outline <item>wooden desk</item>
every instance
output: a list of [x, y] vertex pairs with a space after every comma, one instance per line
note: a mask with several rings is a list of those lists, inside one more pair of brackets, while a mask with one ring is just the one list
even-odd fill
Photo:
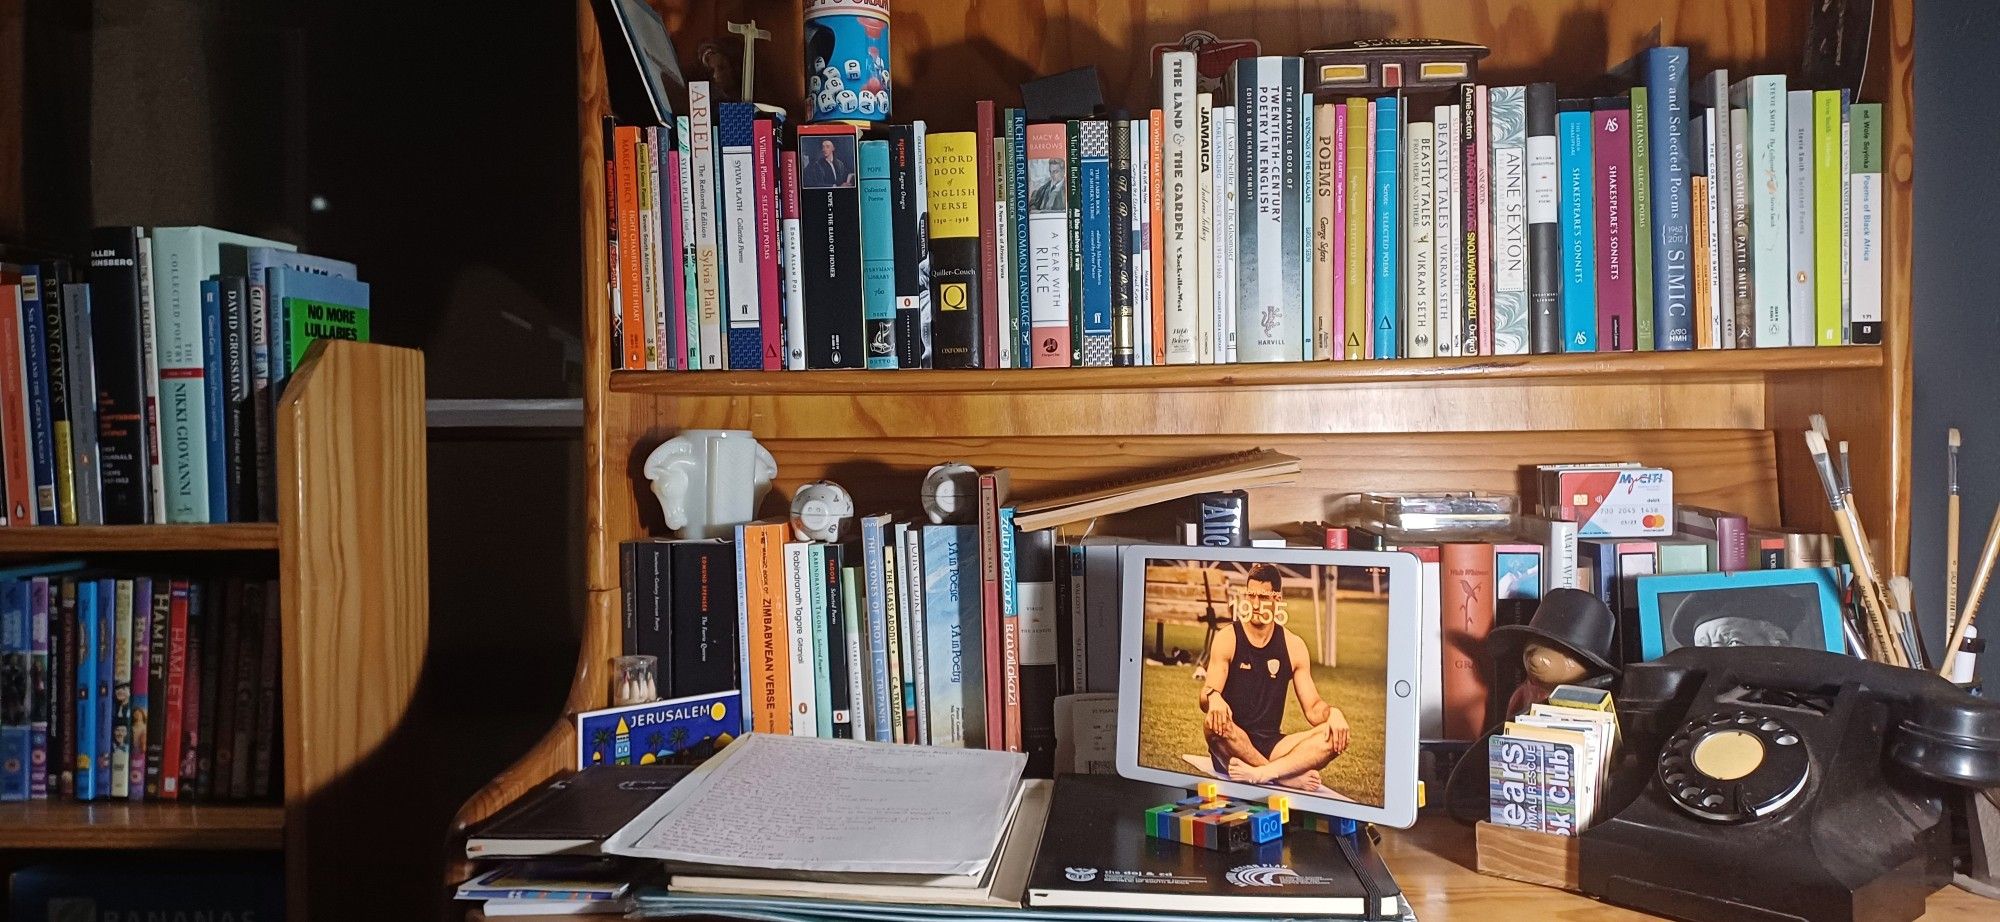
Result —
[[[1385, 859], [1414, 908], [1418, 921], [1475, 920], [1490, 922], [1561, 920], [1648, 920], [1656, 917], [1606, 904], [1580, 895], [1476, 873], [1472, 830], [1440, 817], [1426, 817], [1409, 831], [1387, 831], [1383, 841]], [[2000, 905], [1950, 886], [1930, 897], [1924, 922], [1987, 922], [2000, 917]]]

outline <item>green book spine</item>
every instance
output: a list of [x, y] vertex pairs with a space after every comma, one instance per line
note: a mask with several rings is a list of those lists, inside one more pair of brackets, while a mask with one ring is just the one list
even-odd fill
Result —
[[1655, 349], [1652, 241], [1652, 209], [1649, 128], [1646, 87], [1636, 86], [1631, 89], [1632, 189], [1632, 225], [1634, 257], [1630, 264], [1634, 270], [1635, 316], [1634, 331], [1637, 351], [1651, 351]]
[[1844, 182], [1841, 151], [1841, 92], [1837, 90], [1818, 90], [1813, 95], [1813, 122], [1815, 225], [1814, 232], [1816, 345], [1841, 345], [1844, 338], [1843, 302], [1844, 294], [1841, 249]]

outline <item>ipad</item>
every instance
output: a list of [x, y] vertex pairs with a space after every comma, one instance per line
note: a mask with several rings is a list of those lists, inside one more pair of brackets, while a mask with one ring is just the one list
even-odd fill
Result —
[[1294, 809], [1407, 828], [1417, 811], [1419, 561], [1404, 553], [1306, 549], [1145, 546], [1126, 549], [1122, 569], [1118, 773], [1132, 779], [1191, 788], [1213, 780], [1224, 795], [1253, 800], [1288, 794]]

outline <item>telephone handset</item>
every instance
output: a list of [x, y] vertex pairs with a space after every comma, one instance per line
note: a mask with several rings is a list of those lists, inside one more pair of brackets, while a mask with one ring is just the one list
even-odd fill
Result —
[[1616, 699], [1627, 741], [1607, 796], [1604, 818], [1581, 836], [1582, 889], [1614, 902], [1688, 918], [1765, 920], [1774, 912], [1809, 919], [1910, 918], [1922, 914], [1924, 896], [1950, 880], [1949, 786], [2000, 787], [2000, 705], [1972, 697], [1935, 675], [1819, 651], [1776, 647], [1688, 648], [1627, 668]]

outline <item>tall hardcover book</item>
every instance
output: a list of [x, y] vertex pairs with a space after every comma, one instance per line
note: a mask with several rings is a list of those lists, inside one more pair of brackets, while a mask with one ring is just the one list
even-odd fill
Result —
[[980, 206], [981, 181], [978, 173], [977, 136], [971, 132], [944, 132], [930, 135], [927, 140], [930, 240], [933, 264], [931, 301], [935, 306], [935, 365], [941, 368], [982, 368], [986, 335], [985, 284], [980, 275], [982, 260], [981, 227], [994, 224], [991, 214], [982, 217]]
[[1111, 258], [1111, 226], [1110, 123], [1102, 120], [1088, 120], [1077, 123], [1080, 159], [1077, 172], [1081, 199], [1079, 212], [1081, 285], [1079, 295], [1081, 324], [1081, 364], [1088, 366], [1108, 366], [1112, 364], [1113, 344], [1112, 330], [1113, 286]]
[[1879, 103], [1853, 104], [1850, 114], [1851, 130], [1851, 184], [1848, 192], [1851, 247], [1851, 310], [1850, 339], [1855, 344], [1878, 344], [1882, 342], [1883, 212], [1883, 154], [1882, 109]]
[[104, 524], [143, 524], [150, 520], [144, 378], [142, 370], [139, 253], [140, 229], [128, 227], [103, 227], [92, 231], [90, 245], [90, 288], [91, 364], [95, 371], [98, 460]]
[[1373, 349], [1371, 357], [1378, 359], [1397, 359], [1401, 340], [1399, 299], [1401, 264], [1399, 256], [1400, 151], [1400, 122], [1397, 97], [1385, 97], [1376, 101], [1377, 113], [1374, 153], [1375, 212], [1373, 216], [1375, 257], [1374, 300], [1372, 306]]
[[1841, 250], [1843, 202], [1845, 186], [1842, 168], [1842, 92], [1838, 90], [1818, 90], [1813, 93], [1813, 141], [1815, 289], [1816, 345], [1840, 345], [1845, 341], [1846, 325], [1844, 306], [1843, 263]]
[[1629, 91], [1631, 117], [1630, 122], [1632, 213], [1631, 229], [1632, 253], [1631, 265], [1634, 297], [1634, 327], [1636, 351], [1653, 351], [1656, 344], [1656, 332], [1654, 327], [1652, 233], [1653, 200], [1651, 190], [1651, 161], [1649, 108], [1647, 91], [1644, 86], [1634, 86]]
[[1032, 301], [1031, 363], [1033, 367], [1067, 367], [1071, 352], [1069, 310], [1069, 268], [1067, 144], [1066, 126], [1060, 123], [1033, 124], [1026, 127], [1027, 187], [1027, 234], [1030, 246], [1029, 285]]
[[1631, 203], [1636, 194], [1632, 185], [1629, 101], [1622, 97], [1607, 97], [1597, 100], [1593, 114], [1594, 140], [1592, 156], [1596, 178], [1597, 242], [1597, 283], [1599, 343], [1601, 351], [1634, 351], [1635, 345], [1632, 252]]
[[726, 335], [726, 368], [733, 370], [762, 369], [762, 354], [758, 286], [755, 161], [756, 106], [746, 102], [722, 102], [717, 105], [715, 137], [718, 148], [717, 170], [719, 239]]
[[1735, 348], [1755, 348], [1759, 322], [1756, 309], [1755, 278], [1752, 259], [1751, 228], [1752, 223], [1751, 188], [1756, 179], [1751, 173], [1749, 154], [1751, 145], [1749, 116], [1745, 109], [1728, 108], [1729, 121], [1731, 222], [1729, 240], [1732, 261], [1733, 311], [1736, 323]]
[[1491, 87], [1488, 92], [1488, 126], [1491, 150], [1492, 242], [1490, 272], [1492, 287], [1491, 333], [1495, 355], [1522, 355], [1530, 352], [1528, 274], [1525, 86]]
[[1599, 337], [1596, 306], [1596, 212], [1593, 155], [1593, 126], [1590, 100], [1562, 100], [1557, 118], [1560, 141], [1561, 191], [1560, 196], [1561, 224], [1563, 352], [1597, 352]]
[[806, 304], [806, 355], [808, 369], [864, 368], [867, 359], [863, 274], [863, 223], [857, 173], [858, 130], [850, 125], [828, 124], [799, 127], [801, 237], [804, 251], [815, 255], [804, 261], [802, 273]]
[[930, 707], [928, 718], [932, 745], [959, 747], [984, 741], [982, 665], [975, 639], [979, 634], [979, 610], [975, 593], [977, 530], [973, 525], [927, 525], [922, 528], [924, 575], [922, 586], [926, 624], [926, 669]]
[[1528, 282], [1530, 318], [1530, 351], [1539, 354], [1565, 351], [1561, 307], [1562, 252], [1561, 241], [1560, 149], [1557, 138], [1557, 99], [1553, 83], [1536, 83], [1528, 86], [1524, 98], [1527, 212]]
[[917, 158], [921, 143], [922, 123], [875, 126], [867, 132], [867, 138], [887, 145], [891, 236], [893, 251], [893, 281], [895, 368], [928, 368], [931, 360], [928, 340], [931, 300], [928, 282], [927, 241], [924, 224], [928, 205], [920, 199], [919, 175], [923, 168]]
[[1653, 232], [1652, 236], [1655, 348], [1662, 351], [1693, 349], [1692, 300], [1692, 218], [1689, 197], [1689, 154], [1686, 141], [1689, 106], [1688, 53], [1684, 47], [1656, 47], [1644, 53], [1643, 67], [1647, 92]]
[[1343, 102], [1329, 103], [1319, 117], [1331, 123], [1331, 176], [1329, 188], [1331, 203], [1330, 253], [1331, 323], [1332, 340], [1328, 345], [1328, 358], [1345, 359], [1348, 329], [1346, 292], [1348, 235], [1347, 198], [1348, 108]]
[[1012, 599], [1010, 607], [1018, 627], [1022, 749], [1028, 756], [1029, 775], [1053, 774], [1057, 731], [1054, 720], [1054, 702], [1058, 692], [1058, 639], [1053, 594], [1053, 531], [1019, 531], [1013, 527], [1013, 509], [1002, 508], [1002, 535], [1008, 538], [1003, 565], [1003, 591]]
[[1792, 89], [1786, 93], [1785, 139], [1787, 224], [1787, 248], [1790, 284], [1788, 300], [1790, 311], [1789, 345], [1810, 346], [1816, 341], [1815, 267], [1814, 114], [1814, 94], [1812, 90]]
[[1785, 75], [1760, 75], [1746, 78], [1731, 88], [1731, 104], [1746, 110], [1749, 130], [1748, 163], [1752, 179], [1750, 187], [1750, 242], [1756, 322], [1755, 346], [1764, 347], [1791, 345], [1788, 194], [1790, 186], [1786, 153], [1787, 93]]
[[1196, 57], [1193, 52], [1173, 51], [1161, 56], [1161, 97], [1164, 120], [1163, 171], [1164, 186], [1159, 190], [1163, 209], [1163, 305], [1165, 321], [1165, 352], [1167, 364], [1193, 364], [1199, 361], [1199, 288], [1196, 246], [1198, 230], [1196, 182], [1198, 175], [1199, 114], [1196, 93]]
[[1238, 358], [1244, 362], [1298, 361], [1308, 314], [1299, 301], [1300, 258], [1287, 233], [1301, 229], [1291, 211], [1297, 207], [1296, 196], [1287, 201], [1287, 182], [1298, 172], [1288, 165], [1287, 131], [1296, 132], [1298, 103], [1295, 91], [1298, 59], [1268, 56], [1238, 59], [1231, 68], [1235, 108], [1248, 130], [1238, 132], [1238, 200], [1244, 204], [1237, 232], [1238, 251], [1236, 320]]
[[784, 331], [783, 296], [781, 291], [780, 252], [783, 236], [778, 215], [778, 194], [780, 189], [777, 162], [782, 155], [777, 140], [783, 126], [782, 115], [758, 113], [752, 125], [751, 198], [754, 215], [754, 237], [755, 285], [761, 354], [760, 369], [775, 372], [784, 368]]
[[1407, 322], [1404, 333], [1403, 354], [1413, 358], [1433, 358], [1433, 313], [1435, 305], [1434, 270], [1435, 245], [1434, 236], [1435, 184], [1433, 153], [1433, 124], [1426, 122], [1412, 122], [1407, 125], [1406, 145], [1409, 180], [1406, 221], [1407, 263], [1404, 281]]
[[[975, 264], [977, 275], [972, 279], [977, 285], [976, 303], [969, 305], [980, 332], [971, 367], [1007, 367], [1000, 359], [1005, 328], [1002, 302], [1012, 288], [1004, 288], [1010, 270], [1002, 269], [1003, 260], [1011, 257], [1007, 235], [1007, 181], [1001, 168], [1000, 144], [1005, 142], [996, 123], [996, 110], [993, 100], [979, 100], [975, 105], [975, 130], [970, 147], [964, 147], [958, 155], [972, 158], [964, 167], [972, 172], [963, 179], [972, 183], [976, 191], [978, 258]], [[937, 184], [940, 177], [934, 169], [931, 178], [933, 193], [933, 221], [934, 275], [942, 270], [943, 255], [938, 252]], [[946, 364], [941, 353], [938, 367], [960, 367]]]
[[1443, 731], [1446, 739], [1475, 740], [1483, 733], [1490, 690], [1485, 659], [1480, 655], [1493, 624], [1495, 575], [1492, 545], [1481, 543], [1444, 543], [1440, 548], [1443, 668], [1441, 678], [1443, 701]]

